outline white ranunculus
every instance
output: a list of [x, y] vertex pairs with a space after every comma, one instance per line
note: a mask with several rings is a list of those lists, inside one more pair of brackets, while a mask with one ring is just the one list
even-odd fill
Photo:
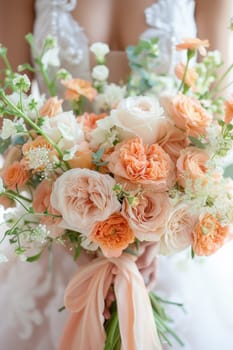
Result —
[[143, 96], [133, 96], [122, 100], [116, 109], [112, 111], [110, 116], [113, 118], [115, 126], [119, 129], [119, 137], [121, 141], [130, 137], [140, 137], [145, 144], [151, 144], [156, 142], [159, 133], [160, 127], [165, 118], [163, 114], [163, 110], [160, 105], [157, 99], [151, 97]]
[[115, 127], [114, 126], [114, 122], [112, 118], [111, 117], [107, 117], [105, 118], [97, 121], [97, 128], [94, 129], [90, 134], [90, 142], [91, 148], [95, 149], [99, 147], [106, 149], [111, 148], [114, 144], [117, 139], [118, 141], [118, 133]]
[[16, 124], [9, 119], [3, 119], [3, 124], [0, 136], [3, 139], [8, 139], [8, 138], [16, 135], [17, 133]]
[[109, 47], [107, 44], [100, 42], [96, 42], [90, 46], [90, 50], [96, 57], [98, 61], [102, 61], [106, 55], [110, 52]]
[[113, 108], [125, 97], [126, 93], [126, 86], [119, 86], [113, 83], [109, 84], [107, 84], [104, 88], [104, 89], [103, 93], [97, 95], [95, 99], [95, 109], [97, 113], [101, 110], [108, 110]]
[[104, 81], [108, 79], [109, 73], [109, 69], [104, 65], [98, 65], [94, 67], [92, 71], [92, 77], [97, 80], [102, 81]]
[[75, 144], [79, 144], [84, 140], [84, 136], [83, 131], [79, 123], [77, 123], [76, 119], [73, 113], [69, 111], [70, 112], [65, 112], [58, 114], [53, 117], [48, 118], [48, 117], [44, 118], [44, 122], [41, 128], [53, 141], [57, 143], [59, 148], [63, 151], [72, 148]]

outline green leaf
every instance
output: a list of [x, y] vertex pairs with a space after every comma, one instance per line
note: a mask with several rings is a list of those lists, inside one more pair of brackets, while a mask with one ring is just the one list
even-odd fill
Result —
[[1, 137], [0, 140], [0, 154], [4, 154], [4, 152], [8, 149], [11, 144], [11, 139], [9, 138], [5, 140], [4, 141]]
[[33, 256], [27, 258], [26, 261], [29, 262], [34, 262], [39, 260], [43, 252], [42, 250], [41, 252]]
[[191, 247], [191, 256], [193, 260], [195, 257], [195, 253], [193, 249], [193, 247]]
[[190, 136], [189, 137], [189, 138], [193, 145], [201, 149], [205, 149], [206, 147], [207, 146], [198, 139], [194, 137]]
[[233, 164], [231, 164], [224, 169], [224, 174], [222, 175], [226, 178], [229, 178], [229, 176], [232, 180], [233, 178]]

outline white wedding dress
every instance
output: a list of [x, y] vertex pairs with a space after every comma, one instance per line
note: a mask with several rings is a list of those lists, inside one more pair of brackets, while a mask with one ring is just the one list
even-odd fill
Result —
[[[4, 252], [8, 257], [9, 261], [0, 265], [1, 286], [0, 293], [0, 309], [2, 317], [0, 332], [0, 350], [54, 350], [58, 349], [58, 343], [67, 315], [66, 311], [58, 312], [59, 308], [63, 306], [63, 292], [69, 280], [77, 267], [70, 256], [65, 254], [59, 247], [54, 247], [53, 254], [53, 261], [46, 255], [38, 262], [33, 264], [18, 261], [13, 255], [10, 248], [6, 244]], [[185, 302], [186, 315], [174, 307], [170, 307], [169, 311], [175, 321], [174, 326], [176, 331], [185, 343], [184, 350], [219, 350], [220, 346], [224, 350], [233, 350], [233, 305], [232, 301], [233, 291], [233, 283], [231, 275], [231, 270], [233, 266], [233, 245], [229, 244], [212, 257], [202, 261], [191, 260], [185, 252], [170, 258], [162, 257], [158, 263], [157, 293], [166, 299]], [[56, 0], [36, 0], [36, 20], [34, 30], [36, 46], [40, 48], [44, 36], [50, 33], [56, 37], [61, 50], [61, 63], [75, 76], [87, 78], [90, 72], [88, 54], [88, 41], [85, 32], [71, 16], [70, 12], [76, 5], [76, 1]], [[160, 38], [160, 53], [161, 61], [160, 70], [169, 71], [180, 58], [174, 50], [174, 44], [184, 37], [195, 37], [196, 31], [194, 16], [195, 5], [193, 0], [160, 0], [145, 11], [145, 18], [149, 28], [142, 34], [143, 39], [155, 36]], [[182, 348], [174, 342], [172, 349], [177, 350]]]

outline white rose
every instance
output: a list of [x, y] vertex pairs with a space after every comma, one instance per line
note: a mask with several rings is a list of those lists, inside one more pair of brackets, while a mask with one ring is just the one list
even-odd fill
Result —
[[137, 97], [129, 97], [121, 101], [116, 109], [112, 111], [110, 117], [113, 118], [115, 126], [119, 129], [119, 137], [121, 141], [130, 137], [140, 137], [145, 144], [151, 144], [156, 142], [159, 132], [160, 126], [164, 120], [163, 111], [157, 99], [150, 97], [142, 96]]
[[189, 208], [183, 204], [179, 204], [172, 210], [166, 223], [164, 231], [166, 233], [161, 237], [160, 246], [160, 253], [164, 255], [171, 255], [183, 250], [190, 246], [192, 243], [192, 232], [194, 228], [196, 222], [195, 217], [191, 213], [190, 208]]
[[100, 42], [98, 42], [91, 45], [90, 50], [96, 57], [98, 61], [104, 61], [104, 59], [105, 55], [109, 53], [109, 46], [107, 44]]
[[58, 114], [53, 117], [48, 118], [48, 117], [44, 118], [44, 122], [41, 128], [53, 141], [57, 143], [58, 147], [63, 151], [72, 148], [76, 144], [78, 144], [84, 141], [84, 136], [83, 131], [79, 123], [77, 122], [75, 117], [72, 112], [68, 111], [70, 112], [65, 112]]
[[92, 77], [97, 80], [102, 81], [104, 81], [108, 79], [109, 73], [109, 69], [104, 65], [98, 65], [94, 67], [92, 71]]

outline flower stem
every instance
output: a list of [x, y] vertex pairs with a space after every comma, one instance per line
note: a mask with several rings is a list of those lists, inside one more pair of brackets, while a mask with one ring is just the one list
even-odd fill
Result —
[[[6, 95], [3, 90], [0, 90], [0, 95], [3, 101], [13, 109], [13, 112], [24, 119], [32, 128], [46, 139], [54, 148], [57, 152], [59, 156], [63, 159], [63, 153], [59, 147], [57, 145], [44, 131], [28, 117], [25, 113], [12, 103]], [[70, 168], [67, 162], [64, 162], [69, 170], [69, 168]]]
[[218, 92], [219, 90], [219, 88], [221, 84], [230, 72], [232, 70], [233, 66], [233, 64], [231, 64], [225, 72], [217, 82], [215, 86], [210, 93], [210, 95], [212, 95]]
[[190, 61], [194, 55], [196, 51], [188, 49], [187, 54], [187, 60], [183, 76], [181, 83], [178, 89], [178, 92], [182, 90], [183, 88], [184, 90], [185, 85], [185, 81], [188, 70], [188, 68]]

